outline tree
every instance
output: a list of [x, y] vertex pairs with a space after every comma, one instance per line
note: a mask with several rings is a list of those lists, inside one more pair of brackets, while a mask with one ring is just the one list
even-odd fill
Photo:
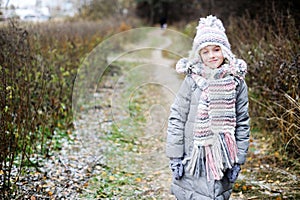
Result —
[[197, 13], [196, 10], [199, 7], [196, 5], [199, 5], [197, 0], [176, 0], [178, 1], [172, 0], [136, 0], [137, 5], [136, 12], [139, 17], [146, 18], [149, 23], [154, 24], [158, 22], [161, 17], [164, 17], [168, 19], [168, 22], [172, 23], [174, 21], [185, 18], [188, 18], [192, 16], [191, 14], [193, 13]]
[[298, 0], [292, 0], [288, 1], [284, 0], [267, 0], [263, 1], [259, 0], [239, 0], [238, 2], [235, 0], [179, 0], [135, 0], [137, 4], [136, 10], [136, 14], [140, 17], [147, 19], [148, 23], [153, 24], [158, 23], [161, 16], [167, 17], [169, 23], [176, 21], [184, 21], [188, 22], [197, 20], [201, 17], [204, 17], [210, 14], [215, 15], [222, 19], [225, 24], [228, 22], [229, 17], [237, 17], [245, 15], [247, 13], [252, 17], [261, 16], [259, 17], [267, 19], [266, 15], [266, 11], [275, 8], [275, 10], [282, 12], [287, 12], [287, 10], [294, 15], [296, 19], [299, 19], [299, 9], [300, 5]]
[[85, 4], [82, 9], [81, 12], [81, 16], [84, 18], [93, 19], [91, 20], [102, 19], [111, 16], [118, 17], [122, 15], [123, 11], [123, 9], [128, 7], [129, 6], [130, 6], [132, 1], [118, 0], [112, 0], [108, 1], [104, 0], [92, 0], [89, 4]]

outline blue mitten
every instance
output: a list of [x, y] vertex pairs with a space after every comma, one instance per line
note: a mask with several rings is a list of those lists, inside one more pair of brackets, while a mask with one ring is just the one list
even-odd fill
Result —
[[227, 176], [230, 182], [233, 183], [237, 180], [238, 176], [239, 173], [241, 169], [240, 164], [236, 164], [230, 169], [228, 169], [227, 174]]
[[173, 177], [177, 180], [179, 180], [183, 175], [183, 168], [182, 159], [178, 158], [174, 158], [170, 159], [170, 167], [172, 171], [173, 175]]

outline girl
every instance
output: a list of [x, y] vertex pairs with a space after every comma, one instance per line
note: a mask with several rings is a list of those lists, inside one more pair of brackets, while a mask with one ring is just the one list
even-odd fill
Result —
[[244, 164], [249, 144], [249, 132], [248, 97], [247, 86], [244, 80], [247, 66], [243, 60], [237, 59], [231, 51], [230, 45], [223, 26], [222, 22], [214, 16], [211, 15], [205, 18], [201, 18], [197, 27], [197, 32], [193, 41], [193, 46], [189, 58], [181, 58], [176, 65], [177, 72], [187, 74], [177, 94], [174, 102], [171, 107], [169, 119], [168, 123], [166, 153], [170, 160], [170, 164], [173, 174], [173, 178], [171, 188], [171, 192], [180, 200], [196, 199], [198, 200], [221, 199], [229, 199], [232, 189], [232, 184], [236, 179], [240, 170], [240, 165]]

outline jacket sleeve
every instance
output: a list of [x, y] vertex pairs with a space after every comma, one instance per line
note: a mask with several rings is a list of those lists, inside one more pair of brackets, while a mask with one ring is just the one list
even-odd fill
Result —
[[180, 88], [170, 109], [170, 113], [168, 121], [167, 135], [166, 152], [167, 157], [172, 158], [180, 158], [184, 156], [184, 133], [185, 125], [190, 107], [191, 95], [192, 85], [191, 87], [192, 79], [189, 75], [187, 75], [184, 80]]
[[237, 144], [238, 150], [238, 163], [240, 164], [244, 164], [246, 160], [246, 156], [248, 151], [249, 144], [250, 130], [250, 124], [249, 126], [250, 120], [248, 110], [248, 89], [245, 81], [241, 80], [239, 83], [237, 90], [236, 105], [236, 129], [235, 136]]

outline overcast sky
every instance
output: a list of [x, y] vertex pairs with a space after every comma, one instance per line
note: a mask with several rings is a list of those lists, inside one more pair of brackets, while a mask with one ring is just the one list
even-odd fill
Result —
[[[21, 7], [34, 6], [36, 4], [36, 0], [9, 0], [9, 2], [8, 6], [13, 5], [16, 7]], [[5, 6], [7, 2], [7, 0], [2, 0], [3, 5], [1, 6]]]
[[[14, 5], [16, 7], [22, 8], [31, 7], [36, 5], [36, 0], [9, 0], [8, 8], [10, 5]], [[64, 2], [61, 0], [62, 1], [56, 0], [43, 0], [41, 1], [43, 6], [56, 6]], [[0, 0], [0, 2], [2, 2], [1, 6], [5, 6], [7, 2], [7, 0]]]

